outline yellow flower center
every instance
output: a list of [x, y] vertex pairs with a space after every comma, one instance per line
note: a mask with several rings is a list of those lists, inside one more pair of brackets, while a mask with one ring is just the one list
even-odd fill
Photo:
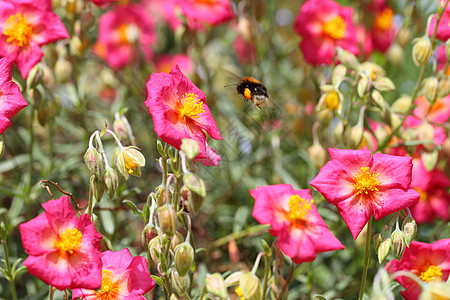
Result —
[[413, 189], [415, 190], [420, 194], [420, 198], [419, 201], [421, 202], [425, 202], [427, 200], [428, 196], [427, 192], [426, 192], [421, 189], [417, 187]]
[[5, 21], [5, 28], [3, 34], [8, 37], [7, 40], [8, 43], [13, 43], [13, 42], [17, 44], [17, 46], [22, 47], [28, 44], [32, 34], [33, 29], [32, 25], [27, 22], [26, 16], [19, 13], [14, 14], [16, 15], [12, 15]]
[[392, 9], [387, 7], [381, 12], [381, 13], [376, 15], [374, 23], [376, 29], [383, 31], [387, 30], [391, 28], [392, 20], [394, 13]]
[[124, 23], [119, 26], [118, 30], [119, 40], [121, 44], [132, 44], [138, 41], [140, 33], [140, 31], [138, 27], [134, 24], [130, 24]]
[[420, 274], [420, 278], [424, 281], [427, 282], [432, 280], [437, 281], [441, 281], [442, 279], [442, 272], [439, 266], [432, 265], [428, 267], [426, 271], [425, 271]]
[[337, 16], [327, 21], [323, 26], [323, 32], [328, 36], [333, 39], [338, 40], [342, 39], [344, 37], [346, 29], [346, 24], [342, 17], [341, 16]]
[[62, 252], [73, 254], [74, 251], [79, 249], [81, 248], [82, 234], [78, 229], [74, 228], [69, 228], [71, 229], [66, 229], [57, 239], [54, 245], [56, 249], [57, 248]]
[[328, 93], [327, 94], [325, 98], [325, 105], [331, 112], [339, 107], [339, 95], [337, 92], [333, 91]]
[[314, 202], [314, 200], [307, 200], [303, 198], [301, 198], [297, 195], [291, 195], [288, 202], [289, 210], [286, 215], [287, 219], [295, 226], [300, 226], [305, 223], [307, 219], [307, 215], [311, 209]]
[[119, 289], [118, 282], [114, 282], [113, 279], [113, 275], [111, 271], [106, 270], [102, 270], [101, 292], [96, 292], [97, 299], [102, 300], [114, 300], [118, 299], [119, 293]]
[[139, 165], [136, 160], [131, 157], [131, 156], [127, 154], [127, 151], [124, 151], [123, 154], [124, 163], [126, 171], [130, 174], [133, 174], [135, 168], [139, 167]]
[[179, 103], [183, 104], [179, 110], [179, 117], [181, 118], [185, 117], [193, 119], [196, 119], [200, 117], [198, 115], [205, 112], [203, 102], [199, 99], [197, 94], [191, 93], [186, 93], [181, 100], [183, 100]]
[[353, 178], [355, 191], [356, 191], [356, 195], [363, 194], [363, 193], [367, 195], [370, 192], [378, 191], [377, 185], [378, 187], [379, 183], [379, 182], [377, 178], [380, 174], [375, 174], [375, 172], [370, 173], [369, 171], [369, 167], [362, 167], [357, 171], [359, 172], [355, 174]]
[[236, 295], [242, 298], [239, 299], [241, 300], [245, 300], [245, 298], [242, 290], [240, 286], [240, 284], [235, 290]]

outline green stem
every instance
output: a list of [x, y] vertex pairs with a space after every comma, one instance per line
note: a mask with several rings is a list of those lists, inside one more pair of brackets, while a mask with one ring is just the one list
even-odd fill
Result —
[[8, 250], [6, 242], [6, 237], [5, 240], [2, 240], [3, 247], [4, 251], [5, 259], [5, 265], [7, 269], [8, 275], [9, 273], [9, 278], [6, 278], [9, 280], [12, 297], [15, 300], [17, 300], [17, 295], [14, 280], [14, 274], [12, 274], [11, 266], [10, 266]]
[[281, 292], [281, 296], [282, 298], [284, 294], [287, 289], [288, 289], [289, 283], [291, 281], [293, 274], [295, 266], [295, 263], [293, 262], [292, 261], [289, 270], [289, 272], [285, 282], [284, 283]]
[[165, 156], [162, 157], [163, 174], [162, 179], [162, 185], [165, 186], [167, 181], [168, 175], [167, 157], [167, 152], [168, 144], [166, 143], [165, 142], [164, 151]]
[[264, 257], [265, 265], [264, 276], [263, 287], [263, 291], [262, 300], [265, 300], [266, 298], [266, 294], [267, 292], [269, 279], [271, 274], [270, 273], [270, 257], [269, 257], [265, 255]]
[[207, 251], [208, 253], [214, 249], [223, 245], [233, 240], [235, 240], [248, 236], [255, 235], [259, 235], [263, 233], [267, 232], [270, 227], [270, 225], [256, 225], [251, 227], [250, 227], [238, 232], [235, 232], [217, 240], [213, 242]]
[[364, 264], [363, 269], [363, 273], [361, 283], [359, 296], [358, 300], [362, 300], [364, 294], [367, 277], [368, 269], [370, 262], [370, 248], [371, 232], [372, 222], [372, 218], [371, 216], [368, 222], [366, 235], [365, 254]]
[[30, 110], [29, 129], [30, 140], [28, 153], [29, 151], [29, 165], [28, 184], [26, 194], [28, 200], [31, 201], [30, 197], [31, 193], [32, 184], [33, 178], [33, 166], [34, 158], [33, 154], [34, 134], [34, 129], [33, 125], [34, 121], [34, 107], [32, 106]]
[[54, 289], [50, 284], [49, 289], [49, 300], [53, 300], [54, 296]]

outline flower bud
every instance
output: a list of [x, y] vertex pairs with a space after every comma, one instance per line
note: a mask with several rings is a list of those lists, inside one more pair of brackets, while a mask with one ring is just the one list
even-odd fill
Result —
[[392, 240], [389, 238], [381, 242], [378, 248], [377, 252], [378, 256], [378, 260], [380, 264], [389, 254], [391, 249], [392, 244]]
[[[434, 129], [432, 125], [426, 122], [423, 122], [416, 130], [417, 134], [417, 138], [420, 140], [429, 141], [433, 141], [434, 137]], [[426, 151], [431, 152], [435, 147], [434, 143], [428, 143], [423, 145]]]
[[184, 295], [188, 289], [190, 284], [190, 281], [189, 276], [185, 275], [186, 276], [181, 276], [175, 269], [171, 268], [169, 271], [171, 285], [176, 294], [180, 296]]
[[450, 94], [450, 76], [448, 75], [444, 75], [439, 82], [438, 87], [438, 98], [440, 98], [444, 97], [449, 94]]
[[133, 146], [131, 146], [120, 149], [116, 159], [116, 165], [119, 171], [125, 178], [127, 180], [130, 174], [139, 177], [141, 174], [140, 166], [141, 167], [145, 166], [145, 158], [137, 148]]
[[392, 64], [396, 66], [400, 66], [403, 64], [404, 60], [404, 56], [405, 56], [403, 48], [397, 43], [393, 43], [389, 48], [386, 54], [387, 58]]
[[239, 271], [232, 273], [225, 279], [225, 283], [227, 287], [229, 287], [238, 284], [241, 277], [243, 273], [243, 271]]
[[377, 252], [380, 245], [383, 240], [382, 234], [380, 233], [376, 233], [378, 234], [375, 234], [373, 238], [374, 246], [374, 247]]
[[226, 299], [228, 295], [224, 280], [220, 274], [219, 273], [215, 273], [211, 275], [208, 274], [205, 281], [205, 284], [207, 292], [217, 296], [222, 299]]
[[89, 170], [91, 174], [96, 176], [96, 178], [102, 178], [103, 176], [104, 171], [105, 167], [105, 163], [103, 160], [103, 156], [93, 147], [89, 147], [85, 153], [84, 158], [85, 163]]
[[55, 64], [54, 71], [56, 80], [61, 83], [66, 83], [69, 79], [71, 75], [72, 71], [72, 67], [71, 63], [67, 60], [63, 58], [58, 58]]
[[369, 78], [366, 74], [362, 73], [358, 82], [357, 87], [357, 91], [359, 96], [362, 97], [368, 91], [369, 87]]
[[92, 175], [90, 179], [90, 188], [92, 191], [93, 195], [97, 201], [98, 202], [100, 202], [102, 198], [105, 189], [102, 181], [97, 179], [95, 175]]
[[169, 195], [166, 195], [167, 192], [165, 186], [163, 185], [161, 185], [157, 187], [156, 192], [156, 200], [159, 207], [162, 207], [166, 202], [166, 197], [169, 196], [169, 200], [170, 198], [170, 193]]
[[109, 167], [105, 170], [103, 177], [103, 182], [105, 186], [107, 195], [111, 200], [113, 199], [118, 186], [118, 176], [115, 170]]
[[341, 48], [337, 48], [338, 54], [338, 58], [343, 65], [352, 70], [357, 70], [359, 67], [359, 62], [355, 55], [348, 51], [344, 50]]
[[338, 65], [333, 69], [332, 76], [332, 84], [334, 85], [341, 81], [345, 78], [347, 72], [347, 68], [343, 65]]
[[180, 275], [183, 276], [187, 274], [191, 268], [194, 258], [194, 251], [191, 245], [190, 244], [186, 242], [182, 244], [177, 246], [175, 250], [175, 258], [174, 256], [175, 267]]
[[80, 37], [76, 35], [72, 36], [69, 43], [69, 49], [71, 56], [75, 57], [79, 57], [83, 54], [84, 50], [84, 46], [82, 41]]
[[187, 173], [183, 175], [183, 181], [186, 187], [187, 187], [193, 192], [203, 197], [207, 196], [206, 195], [206, 188], [204, 182], [198, 175], [191, 173]]
[[262, 299], [262, 290], [261, 283], [258, 277], [248, 272], [243, 272], [243, 273], [239, 281], [239, 286], [240, 286], [246, 300], [258, 300]]
[[371, 98], [374, 104], [383, 111], [385, 111], [387, 106], [388, 106], [380, 92], [377, 90], [373, 90], [371, 93]]
[[115, 115], [115, 119], [113, 125], [113, 129], [116, 134], [121, 140], [125, 140], [129, 139], [130, 135], [129, 129], [131, 128], [127, 119], [124, 115], [119, 116], [118, 112]]
[[175, 251], [176, 247], [185, 241], [184, 240], [183, 236], [178, 232], [176, 232], [172, 238], [171, 240], [170, 249], [173, 251]]
[[385, 92], [386, 91], [391, 91], [395, 90], [395, 86], [393, 82], [387, 77], [380, 77], [382, 78], [378, 78], [374, 83], [374, 87], [379, 91]]
[[430, 281], [426, 283], [424, 288], [423, 288], [418, 300], [450, 300], [450, 284], [442, 281]]
[[391, 111], [394, 113], [406, 114], [408, 112], [411, 105], [411, 97], [406, 95], [402, 95], [401, 97], [396, 100], [395, 101], [391, 106]]
[[417, 66], [427, 64], [432, 54], [432, 47], [430, 39], [426, 36], [418, 38], [417, 38], [414, 43], [412, 54], [414, 62]]
[[340, 102], [340, 98], [338, 92], [334, 91], [331, 91], [324, 94], [324, 102], [325, 106], [329, 111], [333, 111], [339, 108]]
[[330, 123], [334, 116], [332, 111], [326, 110], [321, 110], [317, 112], [317, 118], [321, 123], [326, 124], [326, 125]]
[[425, 97], [426, 97], [428, 101], [432, 102], [436, 99], [438, 92], [438, 81], [436, 77], [429, 77], [424, 80], [423, 93]]
[[313, 145], [308, 148], [308, 150], [309, 156], [314, 165], [319, 169], [326, 163], [327, 159], [327, 151], [318, 143], [314, 143]]
[[158, 234], [154, 225], [150, 224], [147, 224], [144, 228], [142, 232], [142, 244], [144, 245], [148, 245], [152, 239], [154, 239]]
[[397, 41], [399, 45], [403, 48], [410, 42], [411, 36], [411, 30], [409, 27], [405, 27], [405, 26], [400, 28], [397, 34]]
[[177, 215], [174, 209], [171, 205], [167, 204], [165, 206], [161, 207], [158, 213], [158, 217], [161, 229], [163, 233], [170, 237], [171, 237], [175, 234], [177, 225]]
[[407, 216], [403, 222], [402, 227], [405, 239], [406, 245], [409, 247], [417, 232], [417, 225], [415, 220], [411, 215]]
[[149, 244], [148, 242], [148, 247], [152, 261], [157, 265], [160, 263], [160, 259], [159, 257], [161, 253], [161, 242], [159, 237], [157, 236], [150, 240]]
[[406, 246], [405, 237], [403, 232], [397, 228], [391, 235], [392, 245], [392, 249], [394, 254], [399, 261], [400, 261]]
[[182, 143], [180, 147], [183, 152], [185, 153], [187, 158], [191, 160], [195, 158], [198, 155], [199, 151], [199, 143], [195, 140], [187, 138], [183, 138], [185, 139], [182, 139]]
[[3, 155], [5, 150], [5, 144], [2, 138], [0, 136], [0, 159]]

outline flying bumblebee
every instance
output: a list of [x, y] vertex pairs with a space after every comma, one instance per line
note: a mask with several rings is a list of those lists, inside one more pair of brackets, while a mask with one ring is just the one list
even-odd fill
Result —
[[[256, 79], [252, 77], [243, 77], [235, 84], [230, 85], [236, 85], [236, 90], [237, 94], [242, 95], [246, 101], [251, 100], [255, 106], [261, 109], [261, 106], [265, 104], [269, 100], [269, 96], [266, 88], [261, 82]], [[225, 86], [230, 86], [229, 84]]]

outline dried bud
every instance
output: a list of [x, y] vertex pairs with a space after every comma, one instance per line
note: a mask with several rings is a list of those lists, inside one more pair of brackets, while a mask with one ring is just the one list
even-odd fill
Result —
[[258, 277], [248, 272], [243, 272], [241, 277], [239, 281], [239, 285], [241, 289], [246, 300], [261, 300], [262, 298], [262, 290], [261, 283]]
[[154, 239], [158, 234], [154, 225], [148, 224], [144, 227], [144, 228], [142, 232], [142, 244], [145, 245], [149, 245], [150, 241]]
[[205, 281], [205, 284], [207, 292], [217, 296], [222, 299], [226, 299], [228, 294], [227, 295], [227, 291], [224, 280], [220, 274], [219, 273], [215, 273], [211, 275], [208, 274]]
[[394, 254], [399, 261], [400, 261], [406, 246], [405, 237], [404, 233], [398, 228], [396, 228], [396, 229], [391, 235], [392, 245], [392, 249]]
[[58, 58], [55, 64], [54, 71], [56, 80], [61, 83], [66, 83], [69, 79], [71, 75], [72, 71], [72, 67], [71, 63], [67, 60], [63, 58]]
[[402, 227], [405, 238], [406, 245], [409, 247], [417, 232], [417, 225], [415, 220], [411, 215], [407, 216], [403, 222]]
[[171, 237], [175, 234], [177, 225], [177, 215], [174, 209], [171, 205], [167, 204], [165, 206], [161, 207], [158, 213], [158, 217], [161, 229], [163, 233], [170, 237]]
[[174, 260], [175, 264], [175, 267], [180, 275], [183, 276], [187, 274], [191, 268], [194, 258], [194, 251], [191, 245], [190, 244], [186, 242], [182, 244], [177, 246], [175, 250], [175, 256]]
[[430, 39], [426, 36], [418, 38], [414, 41], [414, 44], [412, 52], [413, 59], [415, 64], [419, 66], [419, 65], [423, 65], [427, 64], [432, 54], [432, 47]]
[[175, 269], [171, 268], [169, 271], [171, 285], [177, 295], [181, 296], [185, 294], [188, 288], [189, 288], [190, 282], [189, 276], [185, 275], [186, 276], [181, 276]]
[[327, 152], [319, 143], [315, 143], [307, 149], [311, 160], [316, 167], [316, 168], [320, 169], [326, 163], [327, 159]]
[[424, 96], [426, 97], [428, 101], [432, 102], [436, 99], [438, 92], [438, 81], [436, 77], [429, 77], [424, 80], [423, 91]]
[[192, 139], [187, 138], [183, 138], [185, 139], [182, 139], [181, 150], [185, 153], [187, 158], [191, 160], [195, 158], [198, 155], [199, 151], [199, 145], [197, 141]]
[[159, 237], [157, 236], [150, 240], [149, 244], [148, 242], [148, 247], [152, 261], [157, 265], [160, 263], [160, 258], [159, 258], [161, 251], [161, 242]]
[[103, 177], [103, 182], [105, 186], [107, 195], [111, 200], [113, 199], [118, 186], [118, 176], [115, 170], [109, 167], [105, 170]]
[[378, 248], [377, 252], [378, 256], [378, 260], [380, 264], [389, 254], [391, 249], [392, 244], [392, 240], [389, 238], [381, 242]]
[[400, 28], [397, 34], [397, 40], [399, 45], [403, 48], [410, 42], [411, 36], [411, 29], [408, 27], [405, 26]]
[[377, 252], [380, 245], [383, 240], [382, 234], [380, 233], [376, 234], [375, 234], [373, 238], [374, 246], [374, 247]]
[[393, 103], [391, 107], [391, 111], [394, 113], [406, 114], [408, 112], [411, 105], [411, 97], [406, 95], [403, 95], [399, 98]]
[[103, 160], [103, 156], [93, 147], [89, 147], [85, 153], [84, 158], [85, 163], [89, 170], [91, 174], [96, 176], [96, 178], [102, 178], [103, 176], [104, 171], [105, 167], [105, 163]]
[[116, 161], [116, 165], [119, 171], [125, 178], [127, 181], [129, 174], [140, 177], [141, 173], [140, 167], [145, 166], [145, 158], [136, 147], [132, 146], [128, 146], [130, 147], [121, 148], [117, 156]]
[[395, 86], [393, 82], [387, 77], [380, 77], [382, 78], [378, 78], [374, 83], [374, 87], [379, 91], [385, 92], [386, 91], [391, 91], [395, 90]]

